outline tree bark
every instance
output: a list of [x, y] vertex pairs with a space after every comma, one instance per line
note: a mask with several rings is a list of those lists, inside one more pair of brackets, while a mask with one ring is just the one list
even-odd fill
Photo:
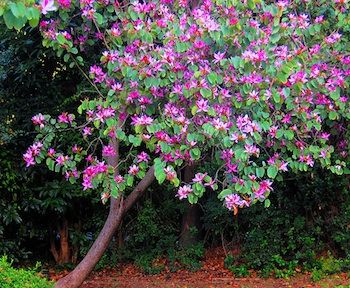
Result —
[[154, 167], [152, 166], [148, 171], [143, 179], [139, 183], [132, 192], [124, 201], [121, 195], [116, 199], [112, 198], [111, 201], [110, 211], [103, 228], [87, 254], [74, 270], [56, 283], [55, 288], [78, 288], [91, 272], [107, 248], [114, 234], [120, 223], [122, 218], [125, 214], [139, 198], [155, 178], [154, 175]]
[[[179, 244], [183, 247], [187, 247], [196, 243], [198, 239], [198, 234], [194, 234], [192, 230], [194, 227], [199, 233], [201, 229], [200, 220], [200, 215], [201, 211], [198, 204], [185, 204], [187, 205], [186, 209], [182, 218], [182, 226]], [[194, 165], [190, 165], [185, 167], [184, 171], [183, 180], [187, 183], [191, 182], [194, 176]]]
[[71, 248], [69, 244], [69, 239], [68, 222], [66, 218], [64, 218], [60, 224], [57, 224], [57, 230], [60, 236], [58, 245], [56, 242], [55, 236], [53, 234], [54, 231], [51, 227], [50, 232], [50, 250], [57, 264], [65, 264], [71, 262]]

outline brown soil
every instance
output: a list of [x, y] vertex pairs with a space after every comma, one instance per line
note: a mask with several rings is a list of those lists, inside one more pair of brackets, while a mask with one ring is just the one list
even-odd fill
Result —
[[[332, 288], [341, 285], [348, 285], [341, 288], [350, 288], [350, 277], [345, 273], [330, 276], [316, 283], [311, 280], [310, 273], [306, 274], [299, 273], [289, 279], [261, 278], [257, 277], [256, 273], [252, 272], [250, 277], [242, 278], [235, 278], [233, 274], [228, 270], [224, 268], [224, 255], [220, 249], [214, 249], [207, 252], [202, 268], [196, 272], [192, 272], [181, 270], [174, 273], [165, 270], [163, 273], [156, 275], [145, 275], [134, 266], [130, 264], [124, 264], [114, 268], [92, 273], [88, 279], [84, 283], [80, 288], [153, 288], [157, 287], [168, 288], [212, 288], [216, 287], [223, 288], [277, 288], [281, 287], [302, 288], [316, 287], [319, 288]], [[51, 279], [56, 280], [68, 273], [66, 272], [59, 275], [53, 274]]]

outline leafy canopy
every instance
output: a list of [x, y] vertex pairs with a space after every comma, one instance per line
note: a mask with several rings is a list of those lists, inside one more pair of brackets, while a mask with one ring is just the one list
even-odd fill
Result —
[[[102, 200], [129, 192], [136, 179], [143, 178], [148, 168], [154, 164], [156, 180], [161, 184], [167, 180], [178, 188], [177, 196], [194, 204], [209, 189], [218, 190], [218, 197], [223, 200], [227, 208], [235, 210], [264, 200], [267, 207], [273, 180], [286, 171], [306, 171], [317, 165], [338, 174], [349, 173], [347, 165], [350, 110], [348, 91], [350, 71], [349, 44], [346, 40], [350, 30], [347, 1], [307, 1], [217, 0], [206, 0], [191, 10], [186, 0], [137, 1], [124, 5], [112, 0], [42, 0], [39, 5], [27, 3], [26, 10], [41, 11], [40, 29], [44, 45], [53, 49], [72, 67], [77, 66], [86, 76], [97, 93], [85, 95], [75, 115], [64, 112], [56, 118], [39, 114], [32, 118], [38, 132], [37, 140], [23, 156], [28, 166], [45, 161], [50, 170], [63, 173], [72, 183], [81, 177], [84, 189], [103, 187]], [[198, 168], [204, 162], [213, 162], [219, 167], [215, 174], [197, 173], [191, 183], [182, 184], [177, 173], [178, 168], [195, 162]], [[67, 129], [76, 129], [86, 140], [86, 147], [79, 147], [73, 144], [67, 149], [55, 141], [55, 136]], [[6, 13], [23, 17], [12, 6], [4, 9], [4, 20], [9, 28], [21, 26], [10, 22]], [[120, 155], [118, 167], [109, 166], [102, 158], [112, 158]], [[84, 64], [100, 55], [99, 61], [88, 69]], [[121, 142], [119, 151], [112, 143]]]

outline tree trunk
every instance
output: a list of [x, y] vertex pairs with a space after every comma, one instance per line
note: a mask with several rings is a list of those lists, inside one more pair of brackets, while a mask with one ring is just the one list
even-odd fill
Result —
[[63, 219], [62, 224], [58, 224], [57, 226], [57, 230], [59, 234], [59, 243], [57, 243], [56, 238], [54, 234], [54, 229], [51, 228], [50, 237], [50, 250], [57, 264], [63, 264], [70, 263], [71, 261], [71, 248], [69, 244], [69, 238], [68, 223], [67, 219]]
[[78, 288], [84, 281], [91, 272], [102, 256], [109, 244], [120, 223], [122, 218], [153, 181], [155, 179], [154, 174], [154, 167], [152, 166], [148, 171], [143, 179], [139, 183], [128, 197], [124, 200], [122, 196], [120, 196], [116, 199], [112, 198], [111, 201], [110, 211], [103, 228], [87, 254], [74, 270], [56, 283], [55, 288]]
[[[187, 206], [184, 214], [182, 218], [182, 226], [180, 240], [180, 246], [187, 247], [196, 243], [198, 239], [198, 233], [193, 233], [195, 228], [199, 233], [201, 229], [200, 220], [200, 208], [198, 204], [190, 205], [192, 204], [186, 204]], [[194, 177], [194, 165], [190, 165], [185, 167], [184, 171], [183, 180], [187, 183], [191, 182]]]
[[60, 242], [61, 258], [61, 262], [62, 264], [71, 262], [71, 251], [69, 243], [69, 238], [68, 223], [67, 219], [64, 219], [60, 231]]

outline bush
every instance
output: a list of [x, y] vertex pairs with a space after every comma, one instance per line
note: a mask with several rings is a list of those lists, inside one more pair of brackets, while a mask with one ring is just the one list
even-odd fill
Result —
[[318, 265], [317, 269], [316, 267], [312, 270], [311, 279], [314, 281], [318, 281], [326, 277], [326, 276], [350, 270], [350, 259], [336, 259], [329, 251], [327, 257], [321, 257], [318, 261]]
[[272, 205], [268, 208], [257, 205], [246, 210], [241, 210], [238, 215], [234, 216], [230, 213], [224, 214], [220, 209], [222, 204], [214, 197], [210, 197], [204, 205], [205, 215], [210, 215], [210, 218], [202, 217], [209, 239], [216, 239], [215, 246], [219, 243], [221, 234], [223, 244], [227, 251], [240, 247], [240, 255], [236, 256], [229, 255], [226, 260], [226, 267], [236, 275], [244, 275], [248, 269], [258, 270], [262, 276], [274, 276], [280, 278], [287, 278], [291, 276], [297, 271], [312, 271], [315, 279], [337, 272], [327, 272], [325, 266], [325, 258], [319, 257], [329, 250], [335, 259], [330, 267], [339, 267], [341, 262], [342, 271], [346, 270], [346, 264], [350, 258], [350, 227], [350, 194], [347, 187], [347, 180], [323, 171], [317, 171], [304, 176], [289, 175], [290, 180], [284, 180], [275, 187], [274, 191], [270, 196]]
[[34, 268], [24, 270], [26, 269], [16, 269], [12, 267], [12, 263], [8, 262], [7, 256], [3, 256], [0, 260], [0, 284], [1, 288], [44, 288], [53, 287], [53, 283], [50, 282], [42, 278], [38, 275], [36, 271], [39, 267], [38, 263]]

